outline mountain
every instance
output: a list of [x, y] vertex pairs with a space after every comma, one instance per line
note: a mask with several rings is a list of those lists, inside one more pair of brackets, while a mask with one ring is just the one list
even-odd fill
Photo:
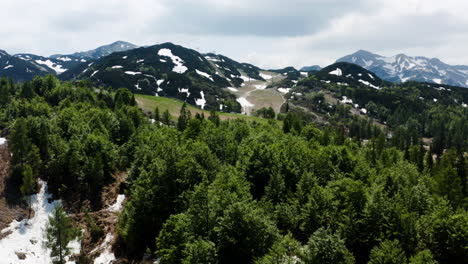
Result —
[[430, 82], [438, 84], [444, 84], [457, 86], [468, 87], [468, 66], [454, 66], [446, 64], [436, 58], [429, 58], [418, 56], [414, 57], [403, 54], [399, 54], [391, 57], [386, 57], [363, 50], [360, 50], [352, 54], [344, 57], [337, 60], [337, 62], [347, 62], [356, 64], [373, 72], [381, 78], [385, 80], [398, 83], [410, 80], [422, 82]]
[[320, 80], [327, 83], [331, 82], [336, 83], [340, 85], [355, 86], [367, 86], [376, 89], [381, 89], [385, 85], [389, 85], [389, 82], [384, 81], [372, 72], [367, 70], [360, 66], [355, 64], [344, 62], [339, 62], [328, 66], [315, 73], [315, 76]]
[[43, 67], [47, 68], [48, 72], [52, 74], [58, 75], [79, 64], [86, 61], [83, 59], [74, 59], [67, 57], [50, 58], [32, 54], [16, 54], [13, 56], [22, 60], [27, 61], [31, 63], [37, 67]]
[[116, 41], [116, 42], [106, 45], [97, 48], [92, 50], [82, 52], [78, 52], [71, 54], [67, 55], [63, 55], [59, 54], [52, 55], [49, 57], [56, 59], [60, 59], [60, 58], [68, 60], [68, 59], [75, 60], [94, 60], [108, 55], [112, 53], [117, 52], [125, 51], [137, 48], [138, 46], [131, 43], [126, 42], [122, 41]]
[[111, 44], [100, 47], [96, 49], [84, 52], [79, 52], [68, 55], [62, 55], [58, 54], [48, 57], [32, 54], [23, 53], [11, 55], [0, 49], [0, 76], [6, 76], [20, 82], [31, 80], [35, 76], [48, 74], [59, 75], [67, 71], [72, 68], [86, 67], [89, 61], [95, 60], [112, 53], [136, 48], [137, 46], [128, 42], [118, 41]]
[[249, 64], [237, 62], [225, 56], [214, 54], [201, 54], [194, 50], [170, 43], [166, 43], [147, 47], [143, 47], [121, 52], [116, 52], [92, 62], [79, 65], [61, 75], [60, 79], [69, 80], [90, 79], [94, 84], [115, 88], [125, 87], [137, 93], [171, 97], [179, 99], [206, 109], [218, 109], [225, 106], [232, 111], [239, 111], [240, 107], [236, 100], [235, 96], [222, 88], [231, 87], [241, 87], [245, 81], [254, 80], [264, 80], [261, 71], [258, 67]]
[[314, 65], [312, 66], [305, 66], [300, 69], [300, 71], [306, 72], [313, 71], [318, 71], [322, 69], [319, 65]]
[[15, 56], [13, 56], [2, 50], [0, 50], [0, 76], [6, 76], [12, 78], [16, 81], [22, 81], [31, 80], [35, 76], [39, 75], [43, 75], [54, 72], [47, 66], [27, 60], [24, 60]]

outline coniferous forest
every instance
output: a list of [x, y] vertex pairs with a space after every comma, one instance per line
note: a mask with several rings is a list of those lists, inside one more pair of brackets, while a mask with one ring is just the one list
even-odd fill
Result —
[[[138, 263], [145, 260], [154, 260], [161, 264], [217, 263], [221, 264], [240, 263], [270, 264], [277, 263], [371, 263], [419, 264], [438, 263], [468, 263], [468, 202], [467, 109], [460, 107], [439, 115], [434, 109], [423, 109], [428, 118], [420, 124], [409, 105], [397, 105], [384, 111], [374, 110], [375, 115], [388, 117], [393, 137], [372, 122], [348, 117], [339, 106], [326, 124], [315, 124], [308, 117], [285, 108], [278, 121], [270, 108], [260, 111], [257, 115], [270, 118], [248, 121], [238, 117], [223, 121], [215, 110], [209, 115], [191, 113], [184, 105], [177, 118], [155, 108], [150, 114], [139, 109], [134, 94], [125, 89], [111, 90], [94, 86], [87, 81], [61, 82], [49, 75], [19, 84], [5, 78], [0, 79], [0, 128], [7, 137], [11, 156], [9, 178], [25, 196], [37, 192], [34, 182], [44, 180], [55, 199], [62, 199], [65, 208], [57, 212], [61, 221], [71, 221], [96, 241], [102, 240], [104, 224], [92, 218], [104, 207], [101, 194], [120, 177], [119, 190], [126, 198], [116, 224], [114, 251], [120, 263]], [[85, 249], [77, 258], [79, 263], [92, 263]], [[434, 143], [428, 147], [423, 145], [422, 136], [434, 136]], [[408, 114], [404, 123], [395, 119]], [[381, 107], [374, 97], [375, 108]]]

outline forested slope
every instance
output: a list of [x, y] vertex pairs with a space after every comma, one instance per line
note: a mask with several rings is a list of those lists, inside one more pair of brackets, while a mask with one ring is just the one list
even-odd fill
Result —
[[[105, 228], [105, 222], [79, 221], [79, 215], [87, 211], [92, 213], [104, 208], [101, 195], [106, 187], [115, 183], [117, 173], [126, 176], [119, 189], [128, 196], [118, 220], [113, 250], [117, 258], [124, 263], [140, 262], [143, 258], [167, 263], [468, 263], [467, 163], [466, 148], [449, 145], [439, 153], [430, 153], [421, 146], [421, 133], [416, 140], [400, 146], [377, 127], [372, 127], [366, 144], [358, 137], [352, 137], [346, 125], [324, 124], [319, 128], [286, 109], [282, 127], [276, 122], [249, 122], [240, 119], [221, 121], [215, 111], [208, 116], [194, 115], [183, 106], [176, 123], [162, 114], [154, 123], [137, 108], [133, 94], [121, 88], [115, 94], [89, 87], [84, 83], [61, 83], [50, 75], [17, 85], [2, 79], [0, 83], [0, 128], [8, 132], [8, 147], [12, 154], [10, 178], [19, 186], [23, 184], [23, 171], [31, 167], [35, 179], [45, 179], [56, 198], [62, 198], [70, 215], [75, 216], [80, 227], [88, 233]], [[81, 255], [82, 262], [91, 261], [90, 247], [84, 246]], [[102, 233], [96, 232], [96, 241], [103, 240]]]

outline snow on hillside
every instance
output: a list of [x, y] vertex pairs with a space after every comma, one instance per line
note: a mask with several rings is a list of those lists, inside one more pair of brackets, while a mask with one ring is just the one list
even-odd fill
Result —
[[251, 103], [244, 97], [239, 97], [241, 98], [237, 98], [236, 101], [240, 104], [243, 109], [243, 112], [246, 113], [248, 108], [252, 107], [255, 105]]
[[202, 71], [200, 71], [197, 69], [196, 68], [196, 73], [199, 74], [199, 75], [209, 79], [214, 82], [214, 81], [211, 75], [208, 74]]
[[175, 65], [173, 69], [174, 72], [179, 73], [181, 74], [186, 72], [189, 69], [183, 65], [184, 62], [180, 57], [173, 55], [171, 50], [166, 48], [165, 48], [158, 50], [158, 55], [161, 56], [169, 57]]
[[263, 79], [268, 80], [273, 78], [273, 76], [268, 74], [261, 73], [259, 74]]
[[196, 99], [195, 102], [195, 103], [198, 107], [199, 105], [201, 109], [204, 109], [206, 102], [205, 97], [203, 91], [200, 92], [201, 97], [200, 99]]
[[62, 68], [62, 65], [56, 64], [50, 60], [44, 60], [46, 61], [40, 60], [35, 60], [35, 62], [39, 64], [44, 65], [53, 70], [58, 74], [60, 74], [66, 71], [67, 69]]
[[112, 212], [117, 212], [121, 211], [122, 207], [122, 204], [125, 199], [125, 195], [123, 194], [119, 194], [117, 197], [116, 201], [113, 205], [109, 206], [108, 210]]
[[1, 145], [5, 144], [7, 140], [5, 139], [7, 138], [4, 138], [0, 137], [0, 145]]
[[342, 76], [342, 72], [341, 69], [337, 68], [336, 70], [330, 72], [329, 74], [332, 75]]
[[[31, 219], [24, 219], [19, 222], [15, 220], [6, 228], [1, 231], [2, 234], [7, 233], [11, 233], [0, 240], [0, 251], [1, 263], [42, 264], [47, 264], [52, 263], [50, 256], [50, 250], [42, 246], [45, 240], [44, 232], [48, 222], [48, 218], [54, 209], [56, 205], [60, 203], [59, 199], [49, 201], [53, 196], [47, 192], [47, 183], [40, 181], [41, 187], [39, 193], [31, 196], [32, 208], [35, 213]], [[72, 249], [72, 253], [79, 253], [81, 244], [77, 241], [73, 241], [68, 244]], [[16, 253], [24, 253], [27, 257], [23, 260], [19, 259]], [[73, 261], [67, 261], [67, 263], [76, 263]]]
[[285, 94], [290, 93], [288, 92], [292, 89], [290, 88], [278, 88], [277, 90], [281, 93]]
[[461, 66], [457, 66], [449, 65], [436, 58], [428, 58], [420, 56], [413, 57], [402, 54], [394, 55], [396, 56], [386, 57], [366, 51], [361, 50], [353, 54], [344, 57], [337, 60], [337, 62], [347, 62], [356, 64], [373, 72], [382, 79], [394, 82], [404, 82], [410, 80], [425, 82], [430, 82], [438, 84], [444, 84], [468, 87], [468, 72]]
[[107, 264], [111, 263], [115, 260], [115, 256], [113, 252], [112, 253], [111, 243], [114, 237], [111, 233], [108, 233], [105, 238], [102, 244], [96, 248], [91, 251], [91, 253], [92, 253], [98, 250], [102, 250], [102, 253], [94, 260], [94, 264]]

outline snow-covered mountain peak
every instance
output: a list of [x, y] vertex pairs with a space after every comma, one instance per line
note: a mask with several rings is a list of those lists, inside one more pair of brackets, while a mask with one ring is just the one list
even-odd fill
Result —
[[337, 62], [347, 62], [356, 64], [373, 72], [383, 79], [388, 81], [397, 82], [404, 82], [410, 80], [425, 82], [429, 82], [459, 86], [468, 87], [468, 66], [452, 66], [445, 63], [436, 58], [429, 58], [421, 56], [411, 56], [401, 53], [390, 57], [386, 57], [363, 50], [360, 50], [352, 54], [344, 57], [337, 60]]

